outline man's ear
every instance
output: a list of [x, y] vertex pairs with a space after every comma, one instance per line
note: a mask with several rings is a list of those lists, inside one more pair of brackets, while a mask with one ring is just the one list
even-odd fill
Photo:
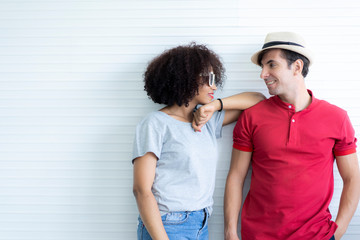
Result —
[[300, 75], [298, 74], [302, 75], [302, 72], [304, 64], [302, 60], [301, 59], [297, 59], [294, 63], [293, 61], [294, 73], [294, 75]]

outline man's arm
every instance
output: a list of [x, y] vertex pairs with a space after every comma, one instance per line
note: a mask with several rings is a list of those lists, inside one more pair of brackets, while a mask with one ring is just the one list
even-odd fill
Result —
[[359, 201], [360, 193], [360, 177], [358, 159], [356, 153], [343, 156], [337, 156], [336, 159], [337, 166], [341, 177], [343, 181], [343, 188], [341, 196], [338, 214], [335, 222], [337, 223], [338, 227], [335, 233], [335, 239], [337, 240], [341, 239], [347, 228], [356, 210]]
[[[223, 125], [226, 125], [236, 121], [238, 118], [242, 110], [249, 108], [263, 100], [266, 99], [264, 95], [260, 93], [256, 92], [245, 92], [238, 94], [221, 99], [223, 104], [223, 109], [226, 110]], [[194, 115], [194, 119], [192, 125], [195, 131], [199, 131], [204, 124], [210, 119], [214, 112], [221, 109], [221, 104], [219, 100], [215, 100], [199, 108]]]
[[242, 194], [245, 178], [247, 174], [251, 159], [252, 152], [247, 152], [234, 149], [233, 148], [230, 169], [227, 178], [225, 190], [224, 203], [224, 223], [225, 227], [224, 232], [226, 240], [238, 240], [237, 230], [238, 220], [239, 215], [243, 198]]

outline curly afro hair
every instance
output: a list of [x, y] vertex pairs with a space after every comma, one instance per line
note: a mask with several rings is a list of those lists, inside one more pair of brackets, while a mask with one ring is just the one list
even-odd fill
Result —
[[163, 104], [170, 106], [177, 104], [179, 107], [183, 105], [188, 106], [189, 102], [198, 94], [199, 85], [207, 84], [207, 79], [204, 79], [199, 76], [202, 73], [207, 74], [211, 66], [216, 77], [215, 84], [219, 87], [221, 87], [225, 76], [224, 74], [225, 70], [218, 55], [204, 45], [200, 45], [195, 43], [190, 43], [189, 45], [179, 46], [165, 51], [160, 55], [154, 58], [149, 64], [144, 74], [144, 89], [149, 97], [156, 103]]

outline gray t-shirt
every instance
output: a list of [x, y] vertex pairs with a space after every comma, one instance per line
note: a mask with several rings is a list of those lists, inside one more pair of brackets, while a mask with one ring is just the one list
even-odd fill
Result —
[[193, 211], [208, 208], [210, 212], [212, 211], [213, 199], [212, 197], [214, 192], [216, 168], [218, 156], [216, 139], [221, 137], [222, 124], [224, 119], [224, 111], [220, 112], [215, 112], [210, 120], [202, 127], [201, 132], [195, 132], [190, 123], [179, 121], [160, 111], [156, 111], [149, 114], [137, 125], [133, 151], [133, 159], [143, 156], [148, 152], [154, 153], [158, 157], [154, 182], [152, 187], [152, 191], [158, 204], [161, 215], [168, 212], [179, 211]]

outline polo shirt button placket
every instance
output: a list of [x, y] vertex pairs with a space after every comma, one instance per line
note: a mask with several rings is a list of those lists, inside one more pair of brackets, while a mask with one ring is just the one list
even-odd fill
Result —
[[297, 128], [295, 124], [296, 123], [295, 114], [290, 118], [289, 138], [288, 142], [294, 144], [295, 144], [296, 140], [297, 130]]
[[294, 115], [296, 114], [294, 106], [290, 104], [287, 105], [288, 110], [288, 114], [290, 123], [288, 135], [287, 144], [289, 144], [295, 141], [294, 137], [295, 137], [296, 132], [295, 125], [294, 126], [295, 120]]

